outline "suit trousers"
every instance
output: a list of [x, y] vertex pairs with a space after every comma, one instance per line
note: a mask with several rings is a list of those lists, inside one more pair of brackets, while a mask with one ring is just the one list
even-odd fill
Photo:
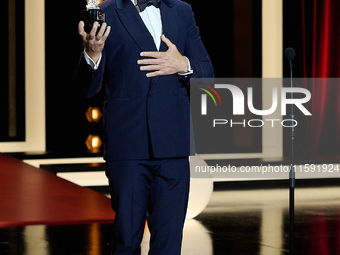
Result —
[[147, 221], [151, 237], [150, 244], [149, 255], [181, 255], [181, 249], [183, 228], [187, 207], [189, 190], [190, 172], [188, 157], [181, 158], [156, 159], [144, 160], [121, 160], [107, 161], [107, 167], [106, 174], [109, 180], [112, 203], [112, 207], [116, 214], [114, 223], [112, 255], [138, 255], [142, 252], [140, 246], [142, 239], [145, 226], [145, 219]]

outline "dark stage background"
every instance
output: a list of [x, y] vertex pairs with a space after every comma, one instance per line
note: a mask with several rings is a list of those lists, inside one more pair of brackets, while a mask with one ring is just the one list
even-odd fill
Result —
[[11, 141], [25, 141], [25, 43], [24, 45], [25, 37], [25, 19], [24, 12], [25, 8], [24, 1], [18, 0], [5, 0], [1, 5], [4, 10], [0, 16], [0, 21], [2, 25], [2, 30], [5, 35], [8, 35], [7, 40], [2, 40], [3, 49], [8, 49], [4, 51], [3, 50], [2, 59], [4, 63], [0, 69], [1, 82], [0, 101], [0, 142]]

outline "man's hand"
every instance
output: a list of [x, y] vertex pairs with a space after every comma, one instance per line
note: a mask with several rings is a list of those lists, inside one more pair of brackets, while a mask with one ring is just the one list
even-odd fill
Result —
[[162, 35], [161, 40], [167, 45], [168, 49], [166, 52], [141, 52], [139, 56], [146, 57], [151, 57], [147, 59], [138, 60], [136, 64], [141, 65], [140, 68], [141, 71], [151, 71], [146, 74], [147, 77], [153, 77], [163, 75], [169, 75], [177, 73], [184, 73], [188, 72], [188, 60], [183, 56], [179, 52], [176, 46], [169, 39]]
[[93, 26], [91, 31], [88, 35], [84, 30], [84, 22], [80, 20], [78, 27], [78, 31], [83, 40], [86, 52], [89, 56], [96, 64], [100, 57], [105, 44], [105, 42], [110, 32], [111, 28], [109, 25], [108, 27], [106, 23], [103, 23], [97, 35], [96, 34], [99, 23], [96, 21]]

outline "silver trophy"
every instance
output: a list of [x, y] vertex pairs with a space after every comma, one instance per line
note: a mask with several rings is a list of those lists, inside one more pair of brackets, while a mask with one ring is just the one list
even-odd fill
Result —
[[99, 24], [97, 31], [98, 32], [103, 22], [105, 22], [105, 13], [102, 11], [100, 9], [98, 5], [98, 0], [89, 0], [87, 5], [86, 6], [86, 10], [83, 10], [81, 13], [81, 20], [84, 21], [85, 25], [84, 29], [86, 33], [90, 33], [91, 30], [95, 21], [97, 21]]

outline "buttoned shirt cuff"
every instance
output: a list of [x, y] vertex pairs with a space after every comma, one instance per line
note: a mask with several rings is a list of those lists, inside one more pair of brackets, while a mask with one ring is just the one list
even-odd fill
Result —
[[90, 56], [86, 53], [85, 48], [84, 50], [84, 58], [88, 65], [95, 71], [97, 70], [101, 61], [102, 55], [101, 53], [100, 57], [99, 59], [96, 64], [95, 62], [94, 62]]
[[187, 60], [188, 62], [188, 72], [181, 74], [182, 73], [178, 73], [178, 75], [185, 76], [189, 75], [193, 73], [193, 69], [192, 71], [191, 66], [189, 59], [188, 58], [184, 56]]

